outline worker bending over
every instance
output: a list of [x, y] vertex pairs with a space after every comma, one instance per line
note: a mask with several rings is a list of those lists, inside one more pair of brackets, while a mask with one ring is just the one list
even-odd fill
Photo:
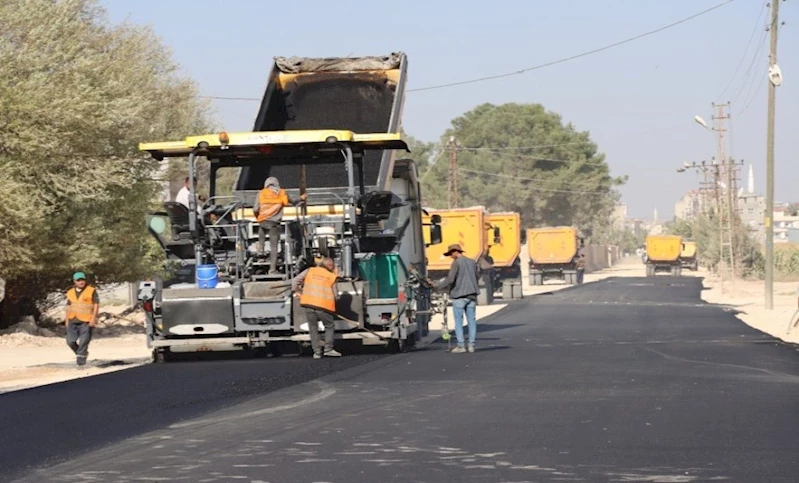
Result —
[[274, 177], [268, 177], [265, 182], [264, 187], [259, 193], [252, 209], [259, 225], [259, 237], [257, 248], [259, 256], [263, 254], [265, 235], [268, 231], [270, 246], [270, 265], [269, 274], [277, 274], [278, 243], [281, 231], [280, 227], [283, 214], [283, 208], [290, 205], [296, 205], [307, 199], [307, 195], [303, 194], [298, 198], [288, 196], [287, 192], [281, 188], [278, 179]]
[[[334, 350], [334, 343], [335, 329], [334, 318], [336, 301], [338, 297], [335, 285], [338, 277], [335, 265], [332, 259], [325, 257], [319, 266], [307, 269], [296, 276], [292, 281], [292, 290], [295, 296], [299, 296], [300, 305], [305, 309], [310, 337], [315, 359], [323, 357], [341, 357], [340, 353]], [[324, 348], [320, 342], [318, 327], [319, 321], [323, 324], [325, 331]]]

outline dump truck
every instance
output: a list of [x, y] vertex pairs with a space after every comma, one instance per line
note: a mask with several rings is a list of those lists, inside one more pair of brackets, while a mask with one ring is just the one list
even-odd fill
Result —
[[551, 279], [564, 280], [566, 284], [577, 284], [577, 274], [576, 265], [579, 254], [579, 249], [584, 246], [584, 241], [580, 236], [578, 230], [573, 227], [564, 226], [560, 227], [547, 227], [527, 229], [527, 242], [529, 258], [529, 285], [543, 285], [545, 281]]
[[488, 243], [486, 260], [492, 265], [494, 273], [494, 285], [497, 289], [502, 288], [504, 297], [517, 292], [516, 296], [510, 298], [517, 298], [521, 296], [521, 263], [520, 259], [521, 247], [527, 234], [521, 228], [521, 219], [519, 213], [511, 212], [488, 213], [487, 220], [487, 237]]
[[494, 290], [494, 273], [493, 268], [487, 258], [489, 241], [499, 240], [501, 233], [501, 228], [492, 228], [488, 220], [488, 212], [484, 206], [474, 206], [466, 208], [442, 209], [425, 209], [423, 216], [423, 224], [430, 224], [433, 217], [437, 218], [441, 230], [442, 240], [440, 245], [431, 245], [427, 247], [426, 252], [427, 272], [434, 278], [444, 278], [448, 273], [452, 263], [452, 259], [444, 255], [448, 246], [456, 243], [462, 247], [466, 256], [476, 261], [481, 270], [481, 291], [479, 303], [488, 304], [492, 302]]
[[663, 272], [667, 271], [673, 276], [681, 276], [681, 271], [682, 267], [680, 257], [683, 250], [683, 242], [681, 236], [669, 235], [649, 235], [646, 239], [646, 276], [654, 276], [659, 272]]
[[[139, 284], [139, 297], [147, 315], [147, 342], [157, 362], [169, 360], [176, 352], [220, 351], [264, 348], [281, 354], [288, 347], [307, 347], [310, 339], [303, 309], [290, 291], [291, 279], [326, 256], [334, 259], [338, 271], [335, 337], [368, 345], [390, 345], [402, 351], [427, 333], [431, 302], [425, 262], [426, 245], [441, 245], [441, 228], [435, 215], [422, 224], [418, 172], [413, 159], [398, 159], [397, 152], [408, 149], [399, 134], [408, 59], [400, 53], [387, 56], [339, 59], [276, 58], [252, 132], [202, 134], [175, 141], [144, 143], [139, 147], [156, 159], [183, 157], [186, 161], [190, 178], [194, 176], [196, 159], [204, 156], [210, 163], [210, 194], [202, 205], [191, 185], [189, 209], [169, 201], [162, 210], [148, 214], [148, 228], [183, 275], [193, 273], [194, 283], [179, 283], [166, 287], [155, 280]], [[255, 248], [257, 229], [251, 206], [269, 176], [277, 177], [290, 196], [307, 195], [307, 201], [298, 207], [285, 207], [278, 246], [278, 273], [270, 273], [268, 261]], [[231, 195], [216, 185], [218, 179], [226, 179], [225, 170], [238, 171]]]
[[683, 248], [681, 252], [680, 257], [682, 267], [693, 271], [697, 271], [698, 267], [697, 246], [695, 241], [689, 240], [685, 240], [683, 243]]

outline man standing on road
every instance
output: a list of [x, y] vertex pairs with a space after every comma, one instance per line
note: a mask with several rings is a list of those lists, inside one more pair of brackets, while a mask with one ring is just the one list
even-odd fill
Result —
[[[450, 296], [452, 303], [457, 345], [451, 352], [456, 353], [474, 352], [476, 336], [476, 307], [479, 290], [479, 272], [477, 264], [469, 258], [463, 255], [463, 251], [460, 245], [455, 244], [449, 246], [447, 251], [444, 255], [453, 259], [447, 278], [437, 284], [432, 284], [439, 289], [449, 289]], [[465, 313], [469, 328], [469, 337], [468, 348], [465, 344], [462, 324]]]
[[281, 188], [278, 179], [274, 177], [270, 177], [265, 180], [264, 188], [259, 192], [253, 207], [253, 211], [259, 225], [259, 237], [257, 247], [257, 251], [260, 257], [264, 249], [265, 235], [268, 231], [270, 246], [270, 265], [269, 274], [277, 273], [278, 242], [280, 235], [280, 231], [283, 212], [283, 208], [290, 205], [295, 205], [307, 199], [307, 194], [302, 194], [299, 198], [289, 197], [285, 190]]
[[85, 273], [77, 272], [73, 274], [74, 287], [66, 292], [67, 306], [65, 318], [66, 332], [66, 342], [76, 355], [77, 359], [77, 364], [81, 367], [85, 365], [88, 357], [88, 349], [99, 311], [99, 297], [94, 286], [87, 285]]
[[[299, 297], [300, 305], [305, 309], [308, 328], [315, 359], [319, 359], [323, 357], [341, 357], [341, 353], [334, 350], [335, 325], [334, 321], [335, 307], [337, 296], [335, 285], [338, 277], [333, 259], [324, 258], [319, 266], [307, 269], [296, 276], [292, 281], [292, 292]], [[319, 321], [323, 324], [325, 331], [324, 348], [321, 344], [318, 329]]]
[[584, 276], [586, 264], [585, 258], [584, 254], [581, 253], [578, 258], [576, 263], [577, 277], [577, 284], [582, 284]]

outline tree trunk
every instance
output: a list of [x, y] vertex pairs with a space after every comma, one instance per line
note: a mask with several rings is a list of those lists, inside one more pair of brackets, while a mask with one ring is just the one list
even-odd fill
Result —
[[16, 323], [24, 317], [32, 315], [38, 323], [41, 313], [37, 305], [37, 299], [14, 289], [13, 285], [6, 286], [5, 297], [0, 303], [0, 328], [6, 328]]

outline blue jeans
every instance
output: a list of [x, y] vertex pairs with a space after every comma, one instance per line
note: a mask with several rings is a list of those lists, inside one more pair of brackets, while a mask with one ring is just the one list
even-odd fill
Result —
[[463, 321], [463, 316], [465, 311], [469, 329], [469, 344], [474, 346], [476, 337], [476, 301], [468, 298], [452, 299], [452, 303], [457, 344], [460, 348], [464, 346]]

